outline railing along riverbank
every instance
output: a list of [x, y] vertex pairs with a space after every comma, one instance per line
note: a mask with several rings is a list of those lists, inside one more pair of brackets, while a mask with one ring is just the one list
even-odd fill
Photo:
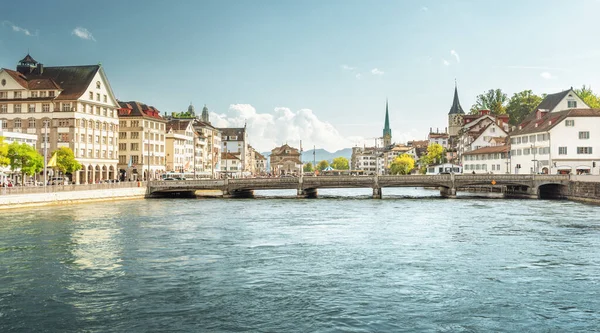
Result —
[[4, 187], [0, 187], [0, 195], [12, 195], [47, 193], [63, 192], [80, 191], [99, 190], [116, 189], [123, 188], [146, 187], [146, 182], [130, 181], [132, 182], [99, 183], [95, 184], [82, 184], [60, 185], [34, 186], [24, 186]]

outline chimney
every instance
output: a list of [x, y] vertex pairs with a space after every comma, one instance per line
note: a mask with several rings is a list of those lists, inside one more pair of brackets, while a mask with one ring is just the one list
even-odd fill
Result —
[[39, 63], [38, 62], [36, 70], [36, 74], [40, 75], [43, 74], [44, 68], [43, 69], [43, 64]]
[[449, 128], [445, 127], [445, 132], [443, 133], [448, 133], [448, 129]]

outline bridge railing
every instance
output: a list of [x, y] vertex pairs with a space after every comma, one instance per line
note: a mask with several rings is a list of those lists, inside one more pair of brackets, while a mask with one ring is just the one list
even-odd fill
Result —
[[293, 177], [284, 177], [280, 178], [241, 178], [229, 179], [228, 182], [229, 184], [244, 185], [249, 185], [254, 184], [258, 182], [265, 184], [295, 184], [299, 183], [299, 178]]
[[211, 186], [222, 186], [225, 184], [225, 180], [219, 180], [221, 179], [215, 180], [209, 179], [207, 180], [166, 180], [168, 181], [160, 180], [150, 181], [148, 185], [151, 187], [193, 187], [198, 186], [202, 187]]

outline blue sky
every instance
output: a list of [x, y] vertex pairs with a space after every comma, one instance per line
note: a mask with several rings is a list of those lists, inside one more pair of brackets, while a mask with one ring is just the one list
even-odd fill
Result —
[[88, 2], [64, 1], [29, 1], [26, 15], [19, 2], [6, 2], [0, 15], [0, 67], [12, 68], [29, 51], [34, 58], [48, 66], [102, 63], [117, 97], [122, 100], [138, 100], [155, 106], [164, 113], [185, 110], [191, 100], [198, 111], [207, 103], [218, 126], [248, 124], [252, 144], [263, 152], [285, 142], [296, 144], [301, 138], [306, 148], [313, 145], [331, 150], [352, 146], [382, 135], [386, 97], [389, 99], [391, 128], [395, 142], [424, 138], [430, 127], [445, 128], [456, 78], [463, 109], [469, 109], [478, 94], [492, 88], [500, 88], [510, 95], [524, 89], [531, 89], [536, 93], [551, 93], [585, 84], [600, 92], [600, 44], [596, 41], [600, 28], [595, 22], [600, 9], [599, 0], [548, 1], [362, 1], [340, 0], [274, 1], [116, 1]]

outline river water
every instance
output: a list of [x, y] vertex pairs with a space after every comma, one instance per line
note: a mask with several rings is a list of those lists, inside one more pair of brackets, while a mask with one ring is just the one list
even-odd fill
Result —
[[486, 332], [592, 332], [600, 329], [600, 207], [564, 201], [500, 200], [479, 198], [439, 199], [439, 192], [420, 189], [384, 189], [384, 200], [369, 200], [370, 190], [321, 190], [319, 200], [278, 198], [292, 192], [271, 192], [271, 198], [243, 199], [176, 199], [138, 200], [21, 210], [0, 211], [0, 332]]

